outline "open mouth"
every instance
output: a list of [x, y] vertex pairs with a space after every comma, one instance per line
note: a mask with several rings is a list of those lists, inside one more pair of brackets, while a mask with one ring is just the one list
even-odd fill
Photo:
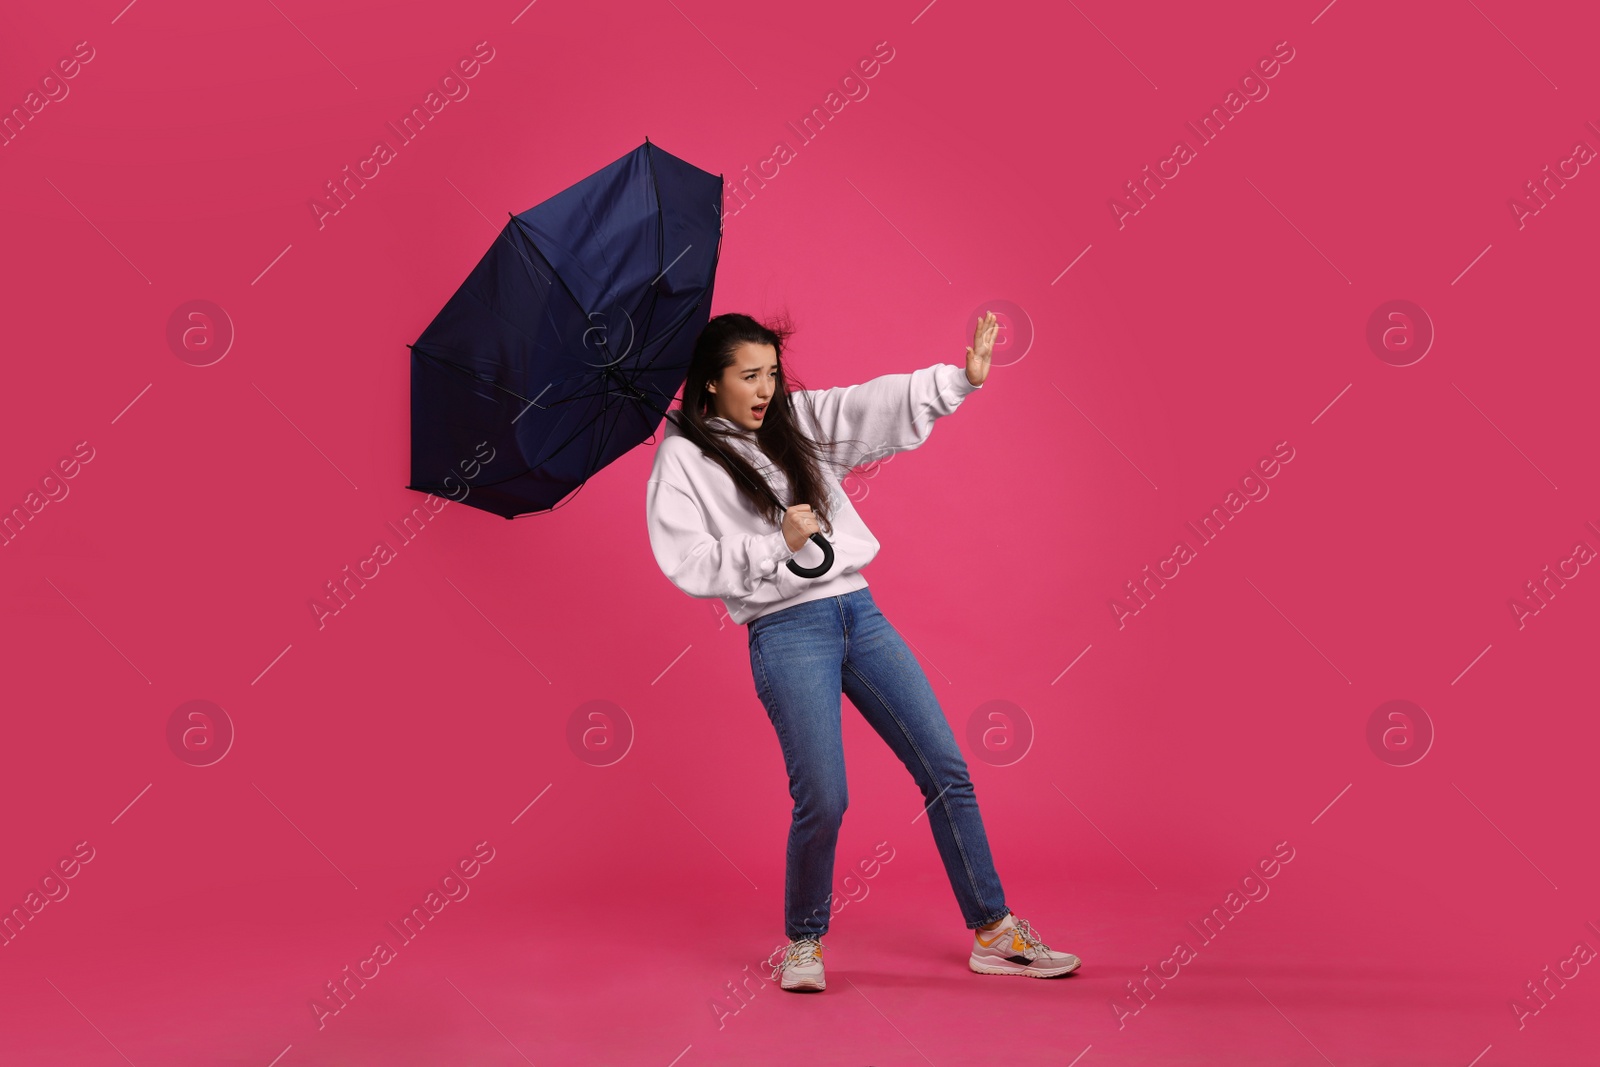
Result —
[[756, 406], [751, 409], [752, 415], [758, 418], [763, 416], [767, 408], [767, 404], [762, 404]]

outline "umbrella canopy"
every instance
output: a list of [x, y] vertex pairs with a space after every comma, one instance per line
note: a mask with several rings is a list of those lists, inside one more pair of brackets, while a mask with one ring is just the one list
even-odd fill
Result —
[[[552, 509], [596, 472], [652, 435], [685, 380], [696, 340], [708, 320], [722, 233], [722, 180], [645, 141], [644, 145], [556, 195], [510, 219], [498, 238], [411, 348], [411, 489], [444, 496], [508, 518]], [[787, 561], [789, 569], [802, 577], [819, 577], [833, 565], [833, 549], [819, 532], [813, 535], [825, 558], [815, 569]], [[759, 486], [782, 509], [769, 484]]]
[[448, 497], [507, 518], [551, 509], [597, 471], [651, 436], [685, 378], [695, 340], [708, 319], [721, 239], [722, 180], [645, 141], [639, 148], [549, 199], [509, 219], [498, 238], [411, 348], [412, 489]]

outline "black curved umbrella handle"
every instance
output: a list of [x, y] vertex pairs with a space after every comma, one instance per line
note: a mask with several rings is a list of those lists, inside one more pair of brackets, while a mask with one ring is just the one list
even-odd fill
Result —
[[789, 570], [798, 576], [805, 578], [817, 578], [826, 573], [834, 563], [834, 553], [830, 544], [820, 533], [813, 533], [809, 539], [820, 547], [824, 555], [823, 561], [817, 566], [808, 568], [800, 566], [791, 558], [786, 563]]

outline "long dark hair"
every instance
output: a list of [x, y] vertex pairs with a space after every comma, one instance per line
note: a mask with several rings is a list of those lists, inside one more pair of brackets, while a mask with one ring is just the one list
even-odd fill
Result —
[[753, 509], [776, 525], [782, 523], [783, 511], [774, 507], [771, 498], [757, 489], [763, 479], [737, 450], [721, 443], [749, 431], [730, 430], [707, 423], [706, 419], [715, 414], [714, 395], [706, 387], [708, 382], [721, 380], [724, 370], [733, 364], [735, 350], [743, 343], [765, 344], [773, 347], [778, 365], [776, 388], [755, 437], [759, 448], [787, 476], [791, 498], [789, 505], [808, 503], [825, 532], [832, 534], [827, 485], [820, 473], [824, 459], [823, 446], [806, 435], [795, 420], [789, 396], [791, 385], [798, 390], [804, 386], [786, 371], [782, 352], [795, 327], [787, 315], [781, 313], [768, 325], [741, 313], [728, 313], [711, 318], [697, 339], [683, 390], [682, 407], [667, 415], [686, 436], [728, 471], [740, 493]]

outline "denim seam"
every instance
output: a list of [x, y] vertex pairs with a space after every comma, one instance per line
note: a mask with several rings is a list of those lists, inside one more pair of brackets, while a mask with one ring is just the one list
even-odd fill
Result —
[[[772, 704], [770, 681], [766, 672], [759, 633], [752, 631], [755, 662], [759, 669], [758, 696], [766, 707]], [[833, 894], [830, 888], [821, 910], [822, 930], [816, 933], [801, 933], [799, 937], [813, 937], [820, 940], [831, 928], [831, 906]], [[783, 753], [786, 770], [789, 762], [790, 742], [782, 725], [783, 717], [773, 710], [770, 714]], [[786, 931], [785, 936], [791, 941], [798, 939], [787, 928], [792, 903], [786, 874], [785, 880], [784, 909]], [[786, 839], [785, 862], [786, 872], [795, 868], [792, 827]], [[818, 918], [817, 908], [804, 921], [809, 924]]]
[[[937, 778], [911, 732], [907, 728], [892, 706], [868, 679], [846, 659], [844, 664], [883, 705], [920, 761], [931, 783], [937, 784]], [[973, 897], [982, 909], [982, 898], [955, 820], [951, 814], [949, 805], [942, 792], [938, 798], [944, 812], [959, 855], [968, 878]]]
[[[772, 706], [770, 683], [767, 676], [758, 632], [752, 631], [750, 633], [755, 662], [759, 672], [758, 689], [758, 697], [769, 712], [786, 766], [789, 760], [790, 746], [782, 726], [782, 716], [774, 710], [770, 710]], [[792, 869], [794, 863], [792, 833], [786, 837], [785, 861], [786, 869]], [[787, 924], [791, 901], [786, 877], [784, 901], [785, 926]], [[786, 938], [790, 934], [786, 930]]]

